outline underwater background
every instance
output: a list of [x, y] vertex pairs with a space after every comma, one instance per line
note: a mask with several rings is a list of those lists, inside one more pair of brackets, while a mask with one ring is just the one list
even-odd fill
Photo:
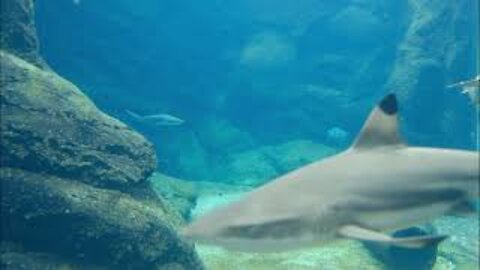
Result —
[[[410, 144], [473, 150], [477, 149], [478, 112], [465, 95], [446, 86], [479, 74], [479, 0], [206, 0], [202, 1], [184, 0], [1, 0], [2, 34], [1, 40], [2, 136], [1, 154], [2, 200], [2, 269], [385, 269], [479, 269], [479, 217], [445, 217], [400, 233], [446, 233], [452, 236], [437, 249], [414, 252], [347, 241], [318, 249], [266, 255], [230, 252], [214, 247], [194, 246], [177, 235], [177, 231], [193, 218], [287, 172], [344, 150], [351, 144], [372, 107], [387, 93], [396, 93], [399, 98], [402, 132]], [[183, 122], [173, 124], [150, 122], [140, 116], [169, 115]]]

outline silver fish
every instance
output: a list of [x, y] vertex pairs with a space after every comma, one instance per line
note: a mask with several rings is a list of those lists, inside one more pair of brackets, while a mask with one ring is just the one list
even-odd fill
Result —
[[129, 110], [125, 110], [127, 114], [137, 121], [144, 124], [154, 126], [172, 126], [181, 125], [185, 123], [185, 121], [177, 117], [167, 114], [161, 114], [145, 115], [143, 116]]

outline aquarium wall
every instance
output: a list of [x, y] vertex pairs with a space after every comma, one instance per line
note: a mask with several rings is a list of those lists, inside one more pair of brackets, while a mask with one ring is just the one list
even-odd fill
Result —
[[[154, 143], [159, 157], [159, 170], [178, 177], [192, 180], [241, 181], [262, 182], [291, 168], [347, 147], [354, 138], [371, 107], [387, 92], [396, 92], [401, 100], [402, 126], [409, 142], [417, 144], [469, 148], [474, 147], [474, 115], [466, 97], [444, 87], [450, 83], [471, 77], [475, 74], [475, 25], [474, 0], [449, 1], [386, 1], [267, 0], [255, 1], [150, 1], [104, 0], [54, 1], [38, 0], [36, 16], [42, 53], [50, 65], [60, 74], [76, 83], [103, 110], [133, 126]], [[146, 115], [167, 113], [185, 120], [185, 125], [173, 127], [140, 126], [125, 113], [126, 109]]]

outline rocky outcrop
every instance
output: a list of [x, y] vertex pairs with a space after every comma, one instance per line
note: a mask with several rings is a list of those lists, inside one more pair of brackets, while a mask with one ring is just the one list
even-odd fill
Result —
[[0, 58], [2, 69], [1, 83], [2, 111], [2, 143], [1, 147], [2, 157], [2, 165], [37, 172], [43, 172], [77, 180], [99, 187], [127, 190], [132, 184], [143, 180], [152, 173], [156, 165], [155, 155], [151, 144], [140, 135], [122, 123], [99, 111], [91, 101], [74, 85], [52, 72], [42, 70], [10, 54], [2, 52]]
[[193, 182], [171, 177], [160, 173], [156, 173], [149, 178], [149, 180], [153, 188], [160, 196], [166, 200], [171, 207], [179, 212], [186, 222], [191, 219], [191, 210], [195, 207], [197, 199], [198, 193], [197, 187]]
[[0, 48], [29, 61], [30, 62], [40, 67], [46, 67], [45, 63], [39, 55], [39, 44], [34, 19], [34, 15], [35, 9], [34, 4], [34, 0], [3, 0], [0, 4], [0, 23], [1, 27], [0, 36]]
[[215, 173], [216, 179], [220, 179], [223, 182], [240, 184], [245, 185], [257, 186], [271, 180], [280, 175], [281, 175], [312, 162], [320, 160], [336, 153], [339, 150], [307, 140], [296, 140], [285, 143], [276, 145], [265, 146], [233, 154], [227, 157]]
[[[470, 44], [475, 44], [473, 32], [474, 18], [469, 10], [474, 3], [470, 1], [457, 1], [453, 2], [439, 1], [411, 0], [408, 3], [411, 14], [408, 27], [398, 48], [393, 70], [385, 87], [389, 91], [395, 91], [401, 99], [406, 130], [417, 144], [431, 144], [433, 140], [437, 144], [464, 146], [473, 146], [475, 140], [473, 135], [469, 144], [465, 144], [465, 135], [474, 131], [473, 106], [468, 106], [468, 100], [453, 89], [446, 89], [447, 85], [466, 78], [474, 71], [474, 51]], [[429, 113], [418, 113], [425, 110]]]
[[179, 238], [175, 231], [184, 219], [151, 191], [146, 178], [155, 170], [156, 160], [152, 145], [141, 136], [120, 122], [102, 113], [72, 84], [50, 71], [43, 70], [2, 50], [0, 57], [2, 72], [0, 78], [2, 119], [1, 123], [2, 183], [2, 197], [1, 204], [3, 240], [19, 244], [28, 252], [44, 252], [70, 260], [80, 261], [87, 264], [126, 269], [168, 269], [174, 265], [180, 269], [200, 269], [201, 265], [192, 247]]
[[157, 161], [153, 146], [144, 137], [121, 122], [103, 113], [74, 85], [47, 68], [38, 53], [38, 45], [33, 18], [33, 1], [15, 0], [2, 1], [2, 32], [0, 54], [0, 102], [1, 110], [0, 133], [1, 228], [2, 234], [0, 255], [1, 269], [204, 269], [193, 247], [178, 236], [176, 231], [184, 221], [180, 214], [154, 192], [147, 179], [155, 169]]
[[2, 220], [4, 240], [26, 243], [29, 249], [42, 251], [77, 260], [83, 260], [87, 263], [120, 267], [127, 269], [159, 269], [173, 263], [178, 264], [185, 269], [198, 269], [200, 266], [191, 246], [179, 239], [174, 230], [177, 226], [171, 216], [168, 209], [159, 204], [147, 204], [121, 192], [96, 188], [76, 181], [71, 181], [53, 176], [28, 172], [16, 169], [2, 168], [0, 172], [2, 176], [2, 210], [8, 210], [8, 217]]
[[54, 255], [45, 253], [27, 252], [23, 252], [14, 248], [6, 247], [8, 248], [4, 248], [0, 254], [0, 268], [3, 269], [28, 270], [54, 270], [59, 269], [80, 270], [84, 269], [95, 270], [107, 270], [107, 268], [99, 266], [82, 264], [77, 261], [69, 261], [58, 257]]

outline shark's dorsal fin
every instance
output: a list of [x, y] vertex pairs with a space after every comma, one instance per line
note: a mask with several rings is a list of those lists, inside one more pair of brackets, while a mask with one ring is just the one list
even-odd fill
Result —
[[373, 109], [360, 132], [355, 141], [352, 147], [354, 149], [362, 149], [386, 146], [400, 145], [404, 144], [399, 134], [398, 123], [398, 103], [395, 94], [389, 94], [381, 100], [379, 104]]

